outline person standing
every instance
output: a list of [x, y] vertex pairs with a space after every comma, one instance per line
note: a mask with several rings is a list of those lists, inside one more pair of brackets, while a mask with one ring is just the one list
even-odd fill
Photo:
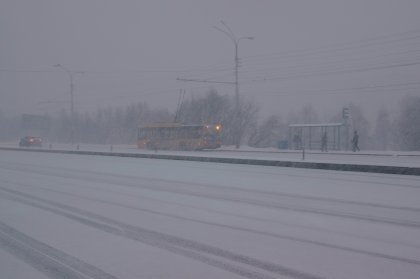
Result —
[[353, 152], [360, 151], [360, 149], [358, 145], [359, 136], [356, 130], [355, 130], [353, 135], [352, 142], [352, 148]]

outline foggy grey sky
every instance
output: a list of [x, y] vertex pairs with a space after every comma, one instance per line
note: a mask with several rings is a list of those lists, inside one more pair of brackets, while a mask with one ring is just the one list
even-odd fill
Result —
[[217, 0], [0, 0], [0, 111], [7, 115], [57, 113], [62, 109], [69, 110], [69, 78], [66, 73], [53, 65], [60, 63], [72, 71], [83, 71], [83, 74], [75, 74], [75, 108], [76, 112], [95, 111], [98, 107], [119, 106], [145, 101], [153, 107], [160, 106], [175, 110], [180, 89], [185, 89], [188, 97], [205, 93], [212, 88], [223, 94], [235, 94], [233, 85], [180, 82], [175, 78], [186, 78], [221, 81], [234, 81], [234, 44], [222, 33], [216, 30], [214, 26], [222, 27], [220, 20], [225, 21], [237, 36], [254, 36], [255, 40], [243, 40], [239, 43], [241, 95], [253, 98], [260, 106], [263, 113], [279, 113], [284, 116], [289, 112], [310, 103], [320, 112], [339, 111], [342, 106], [351, 102], [362, 105], [365, 111], [375, 112], [382, 106], [393, 107], [403, 95], [420, 95], [420, 1], [414, 0]]

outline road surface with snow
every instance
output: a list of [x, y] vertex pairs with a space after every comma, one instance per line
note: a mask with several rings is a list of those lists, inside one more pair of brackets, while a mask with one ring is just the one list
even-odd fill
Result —
[[420, 177], [241, 165], [148, 159], [9, 151], [0, 150], [0, 262], [1, 278], [178, 278], [182, 279], [209, 278], [295, 278], [299, 279], [320, 278], [370, 278], [374, 279], [419, 278], [420, 270]]

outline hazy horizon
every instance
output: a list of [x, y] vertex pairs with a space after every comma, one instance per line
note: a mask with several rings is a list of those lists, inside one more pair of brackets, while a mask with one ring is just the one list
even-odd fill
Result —
[[[74, 73], [74, 103], [76, 112], [91, 112], [101, 107], [117, 107], [139, 102], [146, 102], [152, 107], [163, 107], [175, 112], [180, 90], [186, 90], [186, 98], [203, 94], [213, 88], [223, 95], [234, 95], [234, 86], [215, 82], [234, 82], [234, 43], [216, 27], [225, 30], [224, 21], [237, 37], [250, 36], [253, 40], [239, 40], [239, 67], [240, 95], [252, 99], [260, 106], [262, 115], [277, 113], [285, 115], [310, 103], [322, 116], [333, 111], [340, 111], [342, 106], [351, 103], [361, 106], [370, 119], [381, 107], [392, 108], [406, 95], [420, 96], [420, 69], [420, 1], [357, 0], [353, 1], [250, 1], [197, 1], [192, 0], [164, 1], [122, 1], [100, 0], [91, 1], [3, 0], [0, 5], [0, 110], [4, 115], [37, 114], [51, 114], [70, 109], [70, 83], [68, 73], [52, 65], [60, 64]], [[177, 78], [198, 80], [203, 82], [181, 82]]]

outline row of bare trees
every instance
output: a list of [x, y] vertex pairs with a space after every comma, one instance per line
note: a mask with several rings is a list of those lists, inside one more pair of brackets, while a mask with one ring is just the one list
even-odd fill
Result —
[[[223, 127], [223, 145], [234, 145], [238, 137], [243, 144], [255, 147], [277, 147], [280, 140], [288, 140], [288, 124], [305, 124], [325, 122], [342, 122], [341, 108], [337, 108], [337, 112], [321, 119], [317, 111], [309, 104], [304, 107], [285, 116], [277, 115], [270, 115], [259, 121], [259, 107], [252, 101], [242, 98], [237, 111], [234, 100], [213, 90], [201, 97], [196, 96], [184, 101], [180, 106], [176, 114], [177, 121], [187, 124], [210, 123], [220, 123]], [[21, 117], [9, 118], [0, 113], [0, 140], [14, 140], [28, 133], [38, 133], [44, 138], [52, 142], [69, 142], [71, 130], [73, 129], [75, 142], [106, 144], [134, 144], [138, 126], [155, 122], [170, 122], [175, 121], [175, 113], [165, 109], [150, 108], [146, 103], [130, 104], [124, 108], [114, 108], [98, 109], [95, 113], [75, 114], [73, 121], [65, 110], [56, 116], [46, 116], [47, 121], [42, 130], [23, 127]], [[347, 105], [351, 115], [349, 121], [352, 130], [357, 130], [360, 135], [360, 145], [361, 149], [394, 150], [420, 150], [420, 97], [405, 97], [396, 112], [384, 108], [378, 111], [374, 127], [366, 118], [361, 107], [353, 104]], [[239, 120], [235, 118], [236, 114], [240, 116]]]

